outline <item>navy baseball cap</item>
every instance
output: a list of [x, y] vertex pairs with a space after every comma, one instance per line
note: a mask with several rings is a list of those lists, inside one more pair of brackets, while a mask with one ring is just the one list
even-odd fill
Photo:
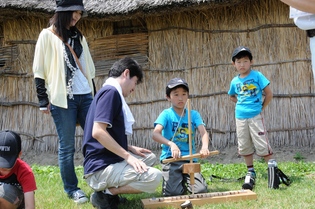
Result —
[[236, 56], [240, 53], [243, 52], [247, 52], [251, 61], [252, 57], [252, 54], [249, 48], [242, 46], [238, 46], [240, 47], [235, 48], [232, 55], [232, 61], [234, 61]]
[[19, 135], [12, 131], [6, 130], [0, 132], [0, 168], [12, 168], [14, 165], [18, 157], [21, 150], [21, 139]]

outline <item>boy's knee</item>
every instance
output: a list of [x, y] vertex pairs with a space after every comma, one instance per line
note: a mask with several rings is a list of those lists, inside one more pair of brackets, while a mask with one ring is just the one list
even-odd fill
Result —
[[177, 186], [173, 186], [169, 185], [165, 187], [164, 186], [162, 193], [163, 191], [163, 196], [174, 196], [183, 195], [185, 192], [186, 191], [184, 187], [179, 185]]
[[185, 194], [184, 193], [184, 189], [180, 190], [176, 190], [172, 189], [171, 190], [167, 190], [163, 191], [163, 196], [167, 197], [168, 196], [177, 196]]
[[208, 191], [207, 187], [206, 186], [204, 187], [199, 188], [195, 191], [194, 192], [198, 194], [201, 193], [207, 193]]
[[5, 199], [0, 197], [0, 208], [13, 209], [17, 208], [18, 207]]
[[22, 204], [24, 197], [23, 191], [19, 189], [11, 184], [1, 183], [0, 188], [0, 195], [1, 203], [4, 204], [8, 205], [8, 208], [11, 208], [9, 205], [17, 207]]

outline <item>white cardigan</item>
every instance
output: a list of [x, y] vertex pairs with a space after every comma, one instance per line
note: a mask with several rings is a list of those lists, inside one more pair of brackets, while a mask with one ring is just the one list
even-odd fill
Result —
[[[51, 30], [47, 28], [42, 30], [40, 34], [36, 44], [33, 65], [33, 72], [35, 78], [40, 78], [45, 80], [45, 85], [49, 99], [50, 103], [58, 107], [67, 108], [67, 96], [65, 80], [65, 72], [66, 68], [63, 53], [63, 43]], [[82, 66], [89, 83], [92, 93], [93, 91], [93, 87], [92, 80], [95, 76], [95, 67], [84, 35], [81, 42], [83, 49], [83, 53], [85, 62], [83, 66]]]

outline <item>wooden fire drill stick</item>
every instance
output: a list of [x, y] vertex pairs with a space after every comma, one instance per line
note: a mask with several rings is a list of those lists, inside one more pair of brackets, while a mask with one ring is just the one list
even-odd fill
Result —
[[[200, 164], [194, 165], [193, 163], [193, 159], [190, 159], [190, 163], [189, 168], [184, 164], [183, 171], [183, 173], [189, 173], [190, 177], [190, 182], [192, 194], [194, 194], [194, 187], [195, 181], [194, 176], [194, 172], [200, 172]], [[192, 154], [192, 140], [191, 118], [191, 113], [190, 115], [191, 108], [190, 103], [190, 99], [187, 100], [188, 119], [188, 124], [189, 142], [189, 152], [191, 156]], [[195, 169], [192, 169], [193, 168]]]

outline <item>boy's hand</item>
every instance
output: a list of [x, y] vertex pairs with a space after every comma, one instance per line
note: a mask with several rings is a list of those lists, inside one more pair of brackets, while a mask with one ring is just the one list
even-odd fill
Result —
[[203, 158], [208, 157], [210, 154], [210, 152], [208, 148], [203, 148], [200, 150], [201, 158]]
[[176, 158], [180, 158], [181, 157], [181, 153], [179, 148], [178, 147], [175, 143], [172, 143], [171, 146], [172, 157], [176, 159]]
[[231, 95], [230, 98], [231, 101], [235, 103], [237, 103], [237, 97], [235, 95]]

